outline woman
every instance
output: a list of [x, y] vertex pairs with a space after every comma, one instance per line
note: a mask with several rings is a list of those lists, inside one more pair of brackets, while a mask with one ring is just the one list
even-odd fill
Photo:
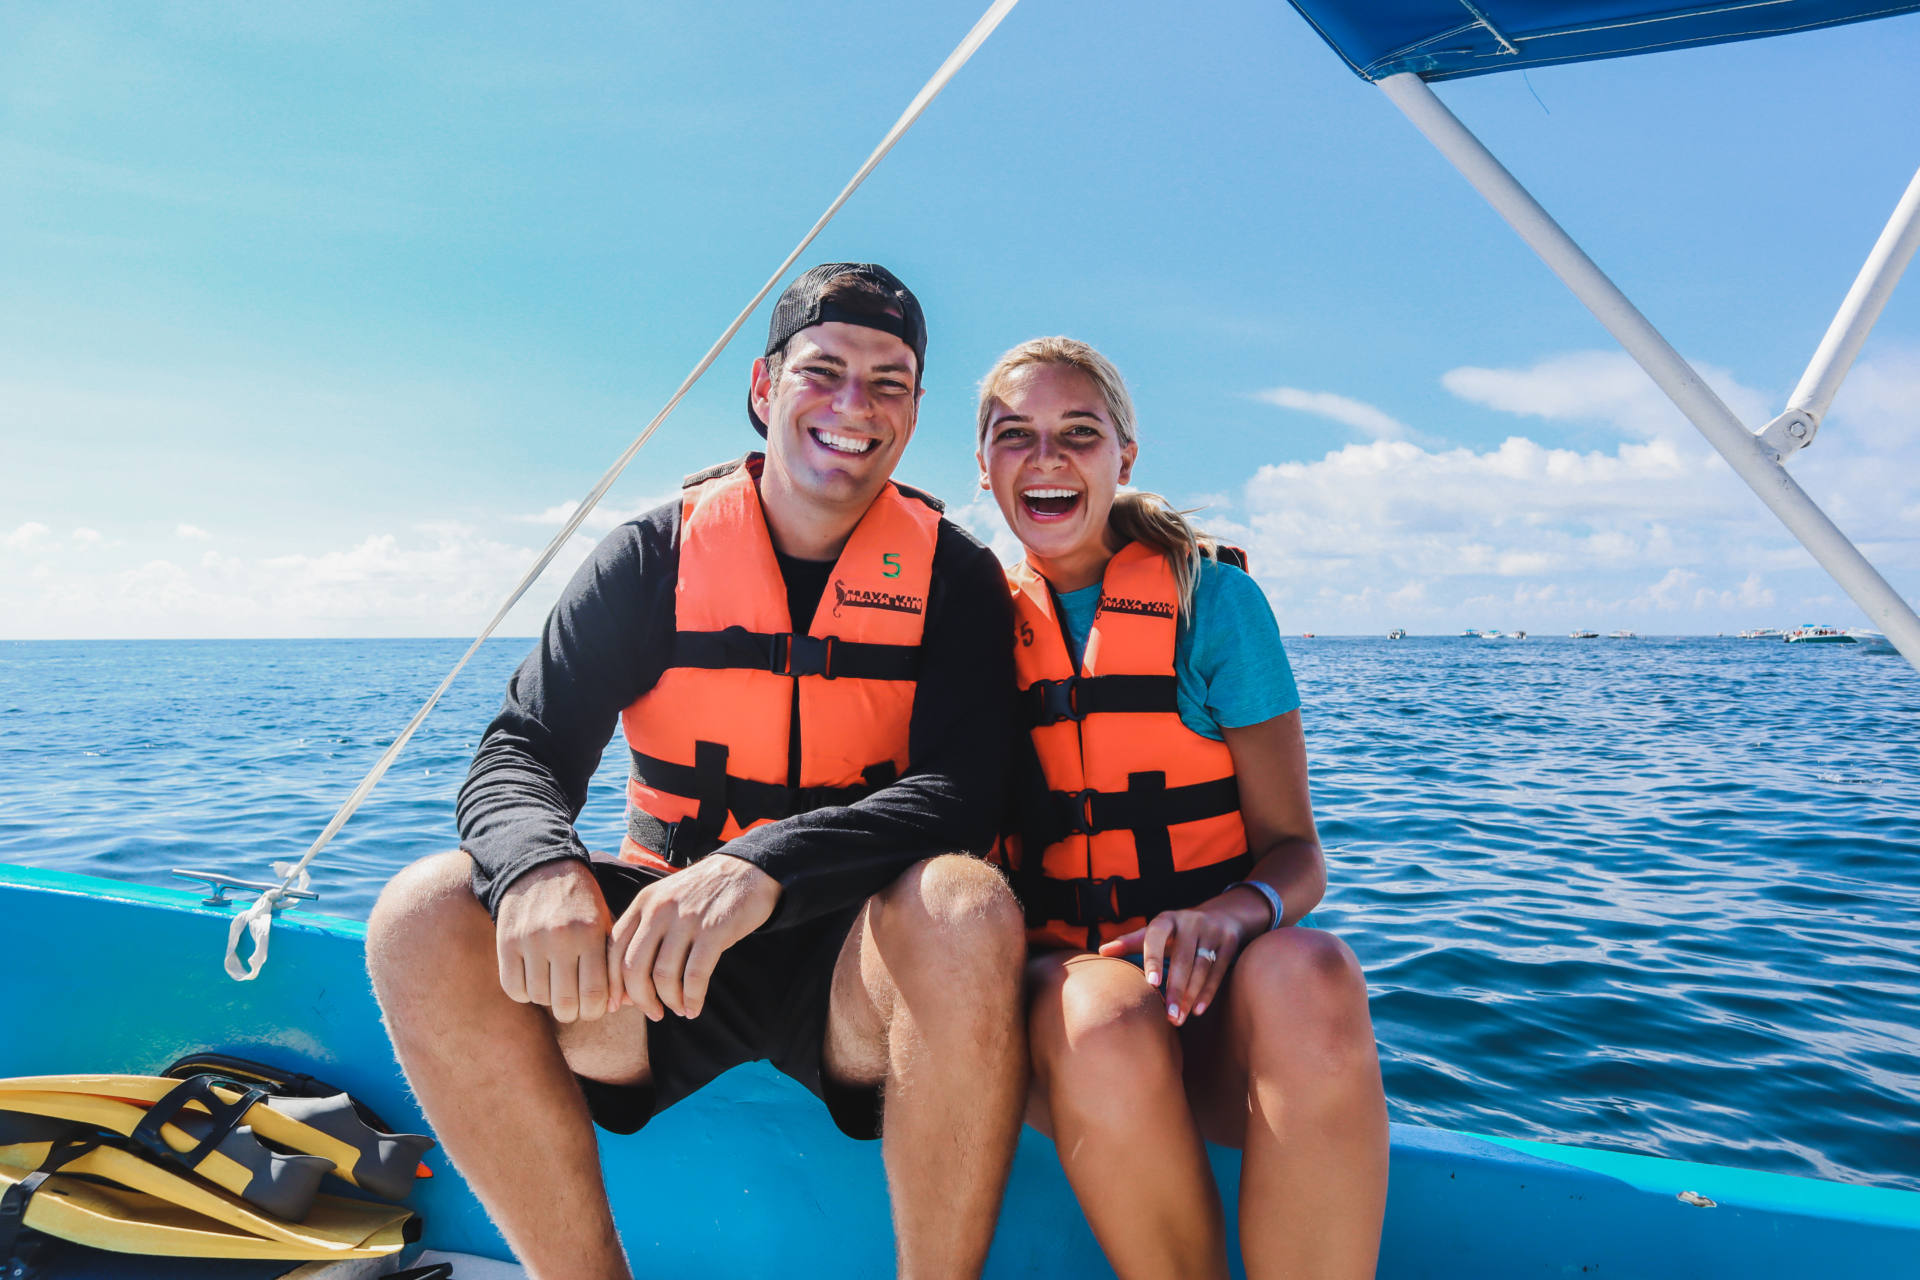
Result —
[[1133, 408], [1117, 369], [1090, 347], [1067, 338], [1029, 341], [1004, 355], [981, 384], [978, 455], [983, 480], [1027, 554], [1013, 572], [1019, 675], [1033, 748], [1017, 832], [1006, 840], [1007, 873], [1028, 908], [1032, 1124], [1050, 1134], [1095, 1234], [1120, 1277], [1226, 1276], [1224, 1219], [1202, 1140], [1241, 1147], [1240, 1238], [1247, 1275], [1327, 1278], [1373, 1275], [1387, 1180], [1387, 1121], [1363, 978], [1353, 954], [1329, 933], [1294, 926], [1323, 894], [1326, 870], [1312, 820], [1298, 701], [1270, 608], [1256, 585], [1157, 495], [1121, 493], [1138, 455]]

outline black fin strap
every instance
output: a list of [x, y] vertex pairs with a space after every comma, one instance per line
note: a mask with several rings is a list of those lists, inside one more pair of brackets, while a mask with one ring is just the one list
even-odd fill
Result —
[[44, 1183], [64, 1165], [100, 1146], [103, 1140], [99, 1135], [85, 1138], [63, 1138], [52, 1144], [48, 1155], [38, 1168], [7, 1189], [0, 1199], [0, 1266], [14, 1260], [29, 1203]]
[[[194, 1169], [238, 1127], [255, 1104], [269, 1096], [266, 1089], [247, 1086], [238, 1101], [228, 1105], [214, 1091], [214, 1085], [221, 1082], [217, 1075], [203, 1074], [187, 1079], [152, 1105], [145, 1117], [129, 1136], [134, 1143], [163, 1160]], [[208, 1131], [191, 1151], [183, 1153], [171, 1148], [160, 1131], [191, 1102], [199, 1102], [212, 1117]]]

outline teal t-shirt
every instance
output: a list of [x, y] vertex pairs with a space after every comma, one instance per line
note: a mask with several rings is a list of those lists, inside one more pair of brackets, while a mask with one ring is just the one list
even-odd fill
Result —
[[[1204, 559], [1195, 590], [1191, 626], [1184, 621], [1176, 635], [1175, 664], [1178, 710], [1183, 723], [1193, 731], [1217, 741], [1225, 738], [1221, 729], [1247, 727], [1299, 708], [1300, 700], [1271, 606], [1258, 585], [1238, 567]], [[1098, 609], [1101, 587], [1097, 584], [1058, 596], [1069, 647], [1077, 670]]]

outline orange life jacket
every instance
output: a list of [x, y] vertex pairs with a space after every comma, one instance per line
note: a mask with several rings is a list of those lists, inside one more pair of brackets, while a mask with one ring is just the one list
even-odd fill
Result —
[[[793, 634], [786, 592], [757, 490], [763, 456], [751, 453], [745, 460], [693, 476], [683, 492], [673, 651], [660, 680], [625, 709], [621, 718], [632, 761], [624, 859], [656, 866], [683, 867], [750, 828], [820, 807], [851, 803], [895, 781], [908, 767], [909, 729], [939, 516], [937, 501], [890, 483], [862, 517], [839, 556], [807, 634]], [[791, 741], [799, 742], [798, 761], [789, 758]]]
[[1032, 796], [1019, 836], [1002, 843], [1012, 885], [1025, 905], [1031, 941], [1037, 945], [1094, 948], [1139, 926], [1159, 911], [1197, 905], [1244, 877], [1251, 864], [1229, 748], [1186, 727], [1178, 715], [1174, 665], [1178, 596], [1174, 575], [1163, 554], [1134, 542], [1114, 556], [1103, 575], [1101, 599], [1079, 670], [1073, 666], [1056, 599], [1047, 581], [1025, 563], [1008, 572], [1017, 619], [1016, 667], [1022, 706], [1046, 789]]

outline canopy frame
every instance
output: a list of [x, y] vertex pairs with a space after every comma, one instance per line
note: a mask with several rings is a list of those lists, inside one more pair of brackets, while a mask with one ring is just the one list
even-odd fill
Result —
[[1810, 442], [1849, 368], [1920, 241], [1920, 171], [1915, 176], [1847, 296], [1783, 413], [1756, 433], [1747, 427], [1643, 314], [1417, 74], [1402, 71], [1375, 83], [1577, 296], [1822, 567], [1884, 633], [1915, 670], [1920, 672], [1920, 617], [1786, 471], [1785, 458]]

